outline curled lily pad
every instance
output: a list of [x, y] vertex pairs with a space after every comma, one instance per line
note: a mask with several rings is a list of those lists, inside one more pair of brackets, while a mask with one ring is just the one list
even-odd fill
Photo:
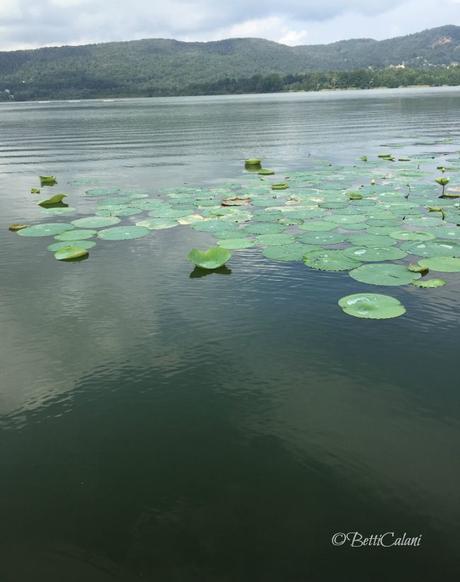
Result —
[[46, 208], [53, 207], [51, 206], [62, 204], [64, 199], [67, 195], [65, 194], [57, 194], [47, 199], [40, 202], [39, 201], [39, 206]]
[[41, 192], [42, 191], [38, 188], [31, 188], [31, 194], [40, 194]]
[[41, 187], [48, 186], [53, 186], [57, 184], [57, 181], [55, 177], [53, 176], [40, 176], [40, 179]]
[[203, 216], [199, 214], [189, 214], [189, 215], [182, 217], [178, 218], [177, 221], [180, 225], [188, 225], [195, 224], [204, 220]]
[[16, 223], [9, 225], [9, 230], [12, 232], [17, 232], [24, 229], [28, 227], [29, 226], [25, 224]]
[[273, 170], [264, 168], [261, 168], [258, 172], [259, 175], [267, 176], [270, 175], [274, 175], [275, 173]]
[[78, 247], [88, 250], [97, 245], [94, 241], [84, 240], [79, 241], [72, 241], [72, 244], [67, 241], [57, 242], [50, 245], [46, 248], [50, 251], [55, 252], [69, 246]]
[[98, 237], [104, 240], [109, 240], [113, 241], [122, 240], [128, 240], [140, 238], [145, 236], [149, 234], [150, 230], [144, 227], [136, 226], [116, 226], [111, 228], [101, 230], [97, 234]]
[[352, 278], [360, 282], [374, 285], [391, 286], [398, 286], [408, 284], [421, 277], [421, 273], [415, 273], [411, 272], [403, 265], [399, 265], [383, 263], [372, 263], [363, 265], [349, 272], [349, 274]]
[[218, 241], [217, 244], [221, 247], [226, 249], [233, 250], [249, 248], [255, 246], [255, 242], [248, 238], [240, 238], [236, 239], [231, 237], [230, 239], [226, 239]]
[[289, 188], [289, 185], [286, 183], [276, 183], [271, 185], [272, 190], [284, 190]]
[[426, 241], [435, 239], [436, 237], [432, 234], [428, 232], [418, 231], [410, 231], [400, 230], [398, 231], [393, 231], [389, 233], [389, 236], [397, 240], [406, 241]]
[[417, 263], [413, 263], [408, 265], [408, 270], [415, 273], [419, 273], [423, 275], [424, 275], [428, 274], [429, 270], [429, 268], [428, 267], [424, 267], [421, 265]]
[[241, 197], [235, 196], [237, 197], [228, 198], [224, 199], [221, 203], [222, 206], [226, 207], [241, 206], [245, 206], [250, 204], [251, 202], [251, 198], [249, 197]]
[[360, 293], [346, 296], [339, 300], [338, 304], [346, 314], [359, 318], [374, 319], [388, 319], [398, 317], [406, 313], [405, 307], [395, 298], [382, 294]]
[[97, 231], [93, 230], [75, 229], [76, 230], [71, 230], [64, 232], [60, 234], [55, 237], [57, 241], [76, 241], [83, 240], [91, 238], [95, 236]]
[[27, 227], [23, 229], [18, 232], [18, 235], [28, 237], [40, 237], [53, 236], [58, 235], [66, 231], [74, 229], [73, 225], [66, 223], [45, 223]]
[[301, 243], [293, 243], [293, 244], [278, 246], [269, 246], [263, 250], [263, 255], [267, 258], [280, 261], [300, 261], [308, 251], [317, 250], [322, 250], [318, 246], [299, 244]]
[[460, 258], [448, 256], [438, 256], [420, 260], [419, 263], [420, 265], [429, 269], [433, 271], [444, 272], [460, 272]]
[[384, 248], [376, 247], [351, 247], [344, 250], [344, 253], [351, 258], [363, 262], [375, 262], [401, 259], [407, 256], [407, 252], [395, 247], [388, 247]]
[[82, 247], [72, 245], [68, 245], [63, 247], [56, 251], [54, 255], [57, 260], [64, 261], [74, 261], [79, 259], [81, 260], [89, 255], [88, 250]]
[[213, 247], [205, 251], [203, 251], [196, 249], [192, 249], [187, 258], [194, 264], [200, 268], [213, 270], [223, 266], [228, 262], [232, 255], [227, 249], [217, 247]]
[[438, 278], [435, 278], [431, 279], [423, 279], [415, 281], [411, 284], [417, 287], [424, 288], [437, 288], [446, 285], [446, 281], [442, 279]]
[[347, 271], [354, 269], [360, 265], [359, 262], [346, 256], [343, 250], [319, 250], [315, 251], [308, 251], [304, 257], [304, 263], [311, 268], [326, 271]]
[[120, 222], [120, 219], [116, 217], [89, 216], [89, 217], [82, 218], [72, 221], [73, 225], [78, 228], [87, 228], [92, 229], [99, 228], [103, 228], [116, 225]]
[[248, 169], [255, 169], [260, 170], [261, 168], [261, 160], [256, 158], [245, 159], [245, 167]]

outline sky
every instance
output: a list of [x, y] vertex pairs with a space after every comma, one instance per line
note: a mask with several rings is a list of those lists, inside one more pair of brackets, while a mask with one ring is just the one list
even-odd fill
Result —
[[84, 0], [0, 0], [0, 50], [11, 50], [44, 46], [152, 38], [173, 38], [189, 41], [206, 41], [232, 37], [260, 37], [291, 45], [327, 43], [350, 38], [371, 38], [380, 39], [403, 35], [446, 24], [460, 24], [460, 0], [229, 0], [221, 3], [215, 0]]

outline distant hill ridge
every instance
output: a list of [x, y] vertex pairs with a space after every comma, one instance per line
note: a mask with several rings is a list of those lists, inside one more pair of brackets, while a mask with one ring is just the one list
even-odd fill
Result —
[[53, 47], [22, 51], [0, 52], [0, 91], [8, 90], [18, 99], [78, 98], [104, 96], [159, 95], [187, 93], [187, 86], [200, 86], [226, 79], [240, 79], [260, 75], [293, 75], [323, 71], [347, 71], [371, 67], [379, 69], [391, 66], [404, 66], [419, 69], [460, 63], [460, 26], [448, 25], [401, 37], [380, 41], [365, 38], [341, 41], [325, 45], [306, 45], [292, 47], [257, 38], [240, 38], [209, 42], [185, 42], [167, 39], [153, 39], [74, 46]]

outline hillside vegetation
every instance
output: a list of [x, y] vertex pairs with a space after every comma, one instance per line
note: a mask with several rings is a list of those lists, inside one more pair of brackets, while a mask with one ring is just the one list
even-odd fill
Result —
[[[448, 66], [460, 62], [460, 26], [445, 26], [411, 35], [382, 41], [363, 39], [342, 41], [327, 45], [314, 45], [290, 47], [261, 39], [232, 39], [203, 43], [158, 39], [6, 52], [0, 52], [0, 91], [4, 99], [11, 98], [4, 91], [9, 90], [16, 100], [129, 96], [175, 95], [213, 92], [240, 92], [228, 89], [233, 83], [241, 86], [253, 77], [276, 80], [280, 90], [295, 89], [300, 79], [290, 82], [289, 76], [303, 76], [303, 87], [328, 88], [323, 81], [315, 84], [313, 73], [333, 71], [336, 76], [345, 71], [365, 76], [374, 75], [371, 87], [386, 81], [379, 71], [404, 64], [408, 69], [423, 71], [420, 82], [431, 84], [455, 84], [448, 79], [457, 79], [458, 70], [455, 66], [446, 70], [455, 72], [451, 76], [444, 70]], [[404, 73], [398, 73], [400, 79], [404, 79]], [[313, 83], [307, 81], [309, 73]]]

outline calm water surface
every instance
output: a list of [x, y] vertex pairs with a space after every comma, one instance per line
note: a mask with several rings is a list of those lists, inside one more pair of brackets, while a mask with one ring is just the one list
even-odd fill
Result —
[[[71, 203], [85, 210], [84, 187], [72, 181], [87, 178], [101, 184], [155, 191], [187, 184], [207, 185], [242, 179], [241, 160], [256, 155], [280, 172], [303, 168], [308, 154], [347, 164], [364, 154], [375, 154], [386, 143], [406, 146], [411, 153], [444, 152], [459, 159], [460, 127], [460, 89], [197, 98], [8, 104], [0, 104], [0, 431], [0, 578], [1, 582], [139, 580], [166, 582], [286, 582], [458, 580], [460, 454], [459, 281], [422, 293], [400, 287], [392, 294], [404, 300], [409, 314], [393, 321], [365, 321], [344, 316], [335, 305], [340, 297], [363, 289], [348, 276], [311, 271], [299, 263], [273, 263], [252, 249], [234, 254], [231, 274], [190, 278], [189, 248], [211, 243], [209, 235], [185, 228], [154, 232], [150, 237], [126, 243], [101, 243], [86, 263], [61, 264], [46, 249], [46, 240], [16, 237], [7, 231], [9, 223], [44, 220], [30, 192], [40, 174], [56, 174]], [[420, 548], [332, 547], [333, 533], [354, 531], [366, 536], [388, 532], [423, 537]]]

